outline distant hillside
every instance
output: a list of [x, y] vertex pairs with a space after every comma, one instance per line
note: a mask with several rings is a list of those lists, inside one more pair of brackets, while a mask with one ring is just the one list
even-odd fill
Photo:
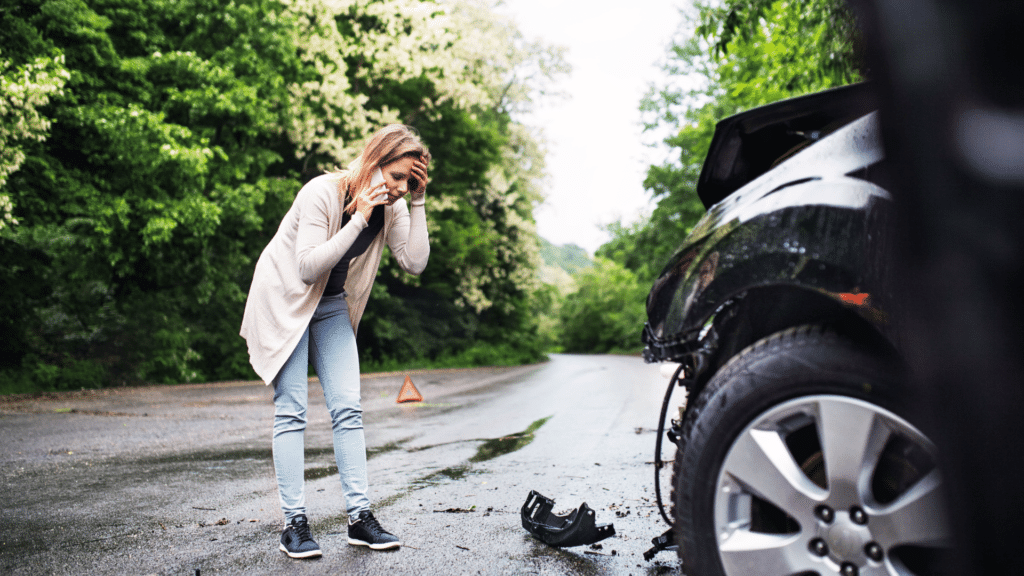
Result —
[[567, 244], [559, 246], [554, 245], [545, 239], [541, 238], [541, 246], [540, 253], [544, 264], [561, 268], [571, 275], [582, 269], [592, 267], [594, 264], [592, 259], [582, 247], [574, 244]]
[[584, 249], [574, 244], [568, 244], [556, 246], [545, 239], [541, 238], [540, 254], [542, 259], [542, 265], [539, 272], [541, 280], [546, 283], [558, 286], [562, 293], [572, 292], [576, 287], [571, 275], [583, 269], [589, 268], [594, 265], [593, 261]]

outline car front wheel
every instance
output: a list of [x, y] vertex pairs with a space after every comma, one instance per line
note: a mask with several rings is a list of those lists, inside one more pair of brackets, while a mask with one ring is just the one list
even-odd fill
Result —
[[943, 551], [950, 544], [935, 445], [905, 417], [907, 402], [899, 369], [883, 357], [820, 327], [807, 326], [779, 332], [748, 347], [720, 370], [687, 411], [674, 467], [674, 512], [684, 569], [688, 575], [767, 576], [885, 575], [920, 576], [943, 573]]

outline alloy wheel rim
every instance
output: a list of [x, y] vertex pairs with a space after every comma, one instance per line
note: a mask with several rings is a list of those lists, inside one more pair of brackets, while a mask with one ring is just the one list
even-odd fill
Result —
[[854, 576], [873, 575], [914, 576], [925, 570], [920, 567], [950, 543], [934, 444], [912, 424], [880, 406], [842, 395], [813, 395], [786, 401], [758, 415], [734, 440], [719, 471], [714, 500], [714, 525], [720, 559], [728, 576], [809, 574]]

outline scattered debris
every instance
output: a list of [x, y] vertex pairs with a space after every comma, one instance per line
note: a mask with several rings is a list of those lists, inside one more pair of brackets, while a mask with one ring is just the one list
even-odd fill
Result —
[[617, 551], [613, 550], [609, 553], [605, 553], [589, 550], [585, 550], [584, 553], [593, 555], [610, 556], [617, 556]]
[[229, 522], [226, 518], [222, 518], [220, 519], [214, 523], [214, 525], [221, 526], [229, 524]]
[[653, 547], [645, 552], [644, 552], [643, 556], [646, 561], [650, 561], [658, 553], [665, 550], [672, 551], [678, 550], [678, 546], [672, 529], [671, 528], [661, 535], [652, 539]]
[[438, 513], [470, 513], [475, 511], [476, 506], [474, 505], [467, 509], [465, 508], [449, 508], [442, 510], [433, 510], [433, 512]]
[[555, 502], [531, 489], [521, 511], [522, 525], [526, 530], [546, 544], [557, 547], [569, 547], [595, 543], [615, 535], [614, 525], [610, 524], [595, 525], [595, 512], [584, 503], [579, 508], [565, 515], [558, 515], [551, 512]]

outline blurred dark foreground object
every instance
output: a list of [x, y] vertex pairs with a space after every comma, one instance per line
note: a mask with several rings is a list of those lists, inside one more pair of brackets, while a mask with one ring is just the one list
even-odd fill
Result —
[[980, 575], [1024, 573], [1016, 556], [1024, 539], [1024, 314], [1024, 64], [1020, 43], [1024, 35], [1024, 2], [1003, 0], [850, 0], [864, 26], [868, 65], [880, 90], [883, 137], [887, 157], [892, 159], [894, 190], [905, 240], [901, 256], [905, 292], [901, 295], [913, 340], [906, 347], [928, 432], [940, 444], [958, 556], [950, 574]]
[[577, 509], [564, 516], [551, 513], [554, 504], [553, 500], [531, 490], [521, 510], [522, 524], [525, 529], [546, 544], [557, 547], [568, 547], [593, 544], [616, 534], [612, 524], [595, 525], [595, 512], [584, 503]]

